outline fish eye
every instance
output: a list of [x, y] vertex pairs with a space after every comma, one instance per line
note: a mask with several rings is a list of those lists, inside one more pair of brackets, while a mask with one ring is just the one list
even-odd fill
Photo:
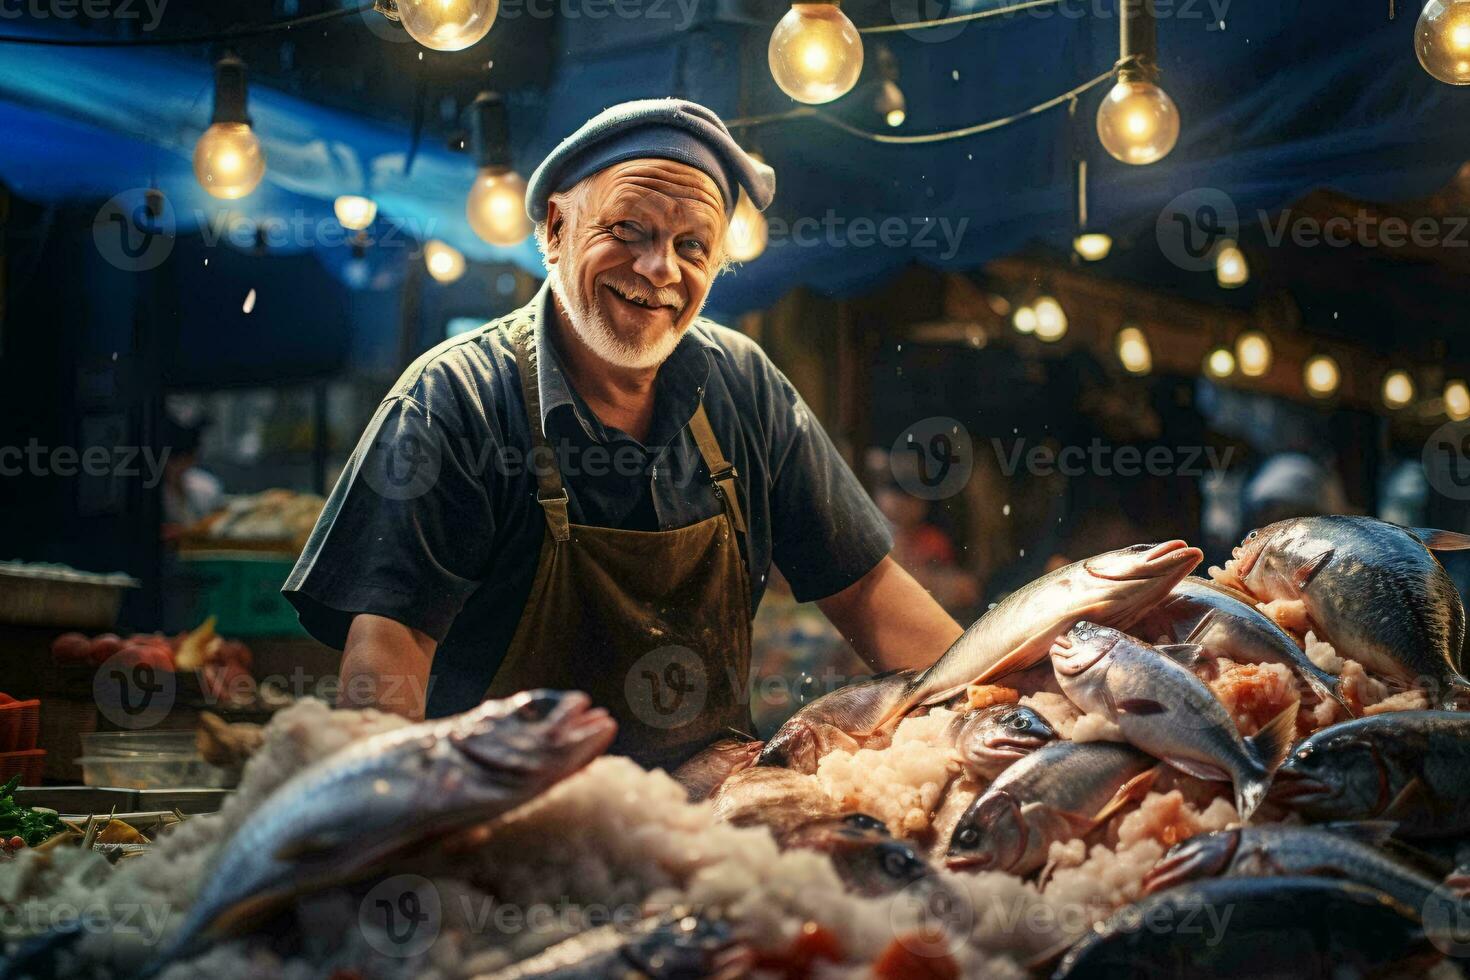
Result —
[[885, 849], [882, 860], [884, 872], [891, 877], [896, 878], [907, 877], [922, 866], [918, 858], [905, 847], [896, 846]]
[[1016, 731], [1025, 731], [1031, 728], [1031, 720], [1023, 713], [1018, 711], [1011, 714], [1007, 719], [1007, 726]]
[[851, 813], [842, 818], [843, 823], [858, 829], [876, 831], [888, 834], [887, 825], [877, 818], [865, 813]]
[[960, 830], [956, 837], [956, 843], [966, 848], [972, 848], [978, 845], [979, 841], [979, 834], [976, 828], [968, 826]]
[[1259, 529], [1252, 529], [1246, 536], [1244, 540], [1246, 542], [1252, 541], [1259, 536]]

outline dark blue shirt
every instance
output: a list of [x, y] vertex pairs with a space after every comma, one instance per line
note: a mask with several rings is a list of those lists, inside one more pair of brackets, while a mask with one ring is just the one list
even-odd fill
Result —
[[545, 286], [530, 305], [430, 350], [408, 369], [380, 404], [340, 478], [284, 590], [311, 635], [341, 649], [354, 614], [375, 613], [423, 631], [438, 641], [428, 699], [430, 717], [463, 711], [478, 703], [508, 648], [534, 578], [546, 525], [537, 502], [534, 456], [514, 351], [503, 327], [518, 318], [531, 318], [537, 339], [543, 424], [562, 470], [572, 523], [637, 530], [674, 529], [710, 518], [722, 509], [687, 424], [701, 398], [724, 454], [735, 466], [748, 532], [741, 544], [750, 575], [753, 616], [774, 560], [802, 602], [827, 597], [858, 580], [888, 554], [892, 543], [887, 524], [792, 385], [751, 339], [701, 318], [693, 323], [657, 373], [653, 427], [643, 443], [601, 422], [566, 380], [549, 326], [550, 294]]

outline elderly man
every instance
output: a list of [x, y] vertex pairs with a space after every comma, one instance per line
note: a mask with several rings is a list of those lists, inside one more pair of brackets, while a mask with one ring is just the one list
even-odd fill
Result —
[[874, 668], [920, 667], [934, 661], [962, 630], [893, 560], [883, 519], [788, 380], [749, 339], [698, 316], [724, 258], [723, 238], [741, 188], [763, 209], [774, 195], [774, 174], [740, 149], [713, 111], [683, 100], [623, 103], [595, 117], [554, 149], [531, 178], [526, 201], [547, 266], [547, 286], [523, 309], [429, 351], [404, 373], [373, 417], [284, 591], [313, 635], [342, 649], [342, 702], [431, 717], [466, 710], [486, 697], [537, 687], [584, 689], [620, 721], [618, 749], [649, 765], [673, 766], [729, 730], [749, 731], [750, 624], [774, 561], [801, 600], [813, 600]]

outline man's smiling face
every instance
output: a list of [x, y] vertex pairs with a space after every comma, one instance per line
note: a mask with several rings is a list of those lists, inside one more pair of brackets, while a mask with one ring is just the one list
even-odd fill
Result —
[[552, 285], [574, 330], [599, 356], [624, 368], [657, 367], [673, 350], [681, 335], [700, 311], [722, 260], [726, 219], [720, 191], [712, 179], [698, 169], [671, 160], [641, 159], [614, 165], [588, 178], [584, 185], [550, 199], [546, 259], [552, 266]]

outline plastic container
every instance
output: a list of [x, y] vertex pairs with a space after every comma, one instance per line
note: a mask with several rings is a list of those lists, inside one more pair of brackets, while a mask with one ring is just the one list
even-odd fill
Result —
[[39, 735], [39, 718], [40, 700], [17, 701], [0, 705], [0, 753], [30, 750], [36, 748]]
[[18, 774], [21, 776], [20, 785], [27, 786], [38, 785], [42, 780], [47, 752], [42, 749], [30, 749], [26, 750], [0, 753], [0, 782], [6, 782]]
[[209, 764], [196, 754], [155, 754], [134, 757], [112, 756], [85, 756], [75, 760], [83, 769], [83, 783], [88, 786], [115, 787], [141, 790], [191, 788], [225, 788], [233, 784], [239, 774]]
[[88, 757], [117, 758], [197, 756], [196, 735], [192, 729], [170, 730], [150, 730], [82, 733], [80, 737], [83, 756]]

